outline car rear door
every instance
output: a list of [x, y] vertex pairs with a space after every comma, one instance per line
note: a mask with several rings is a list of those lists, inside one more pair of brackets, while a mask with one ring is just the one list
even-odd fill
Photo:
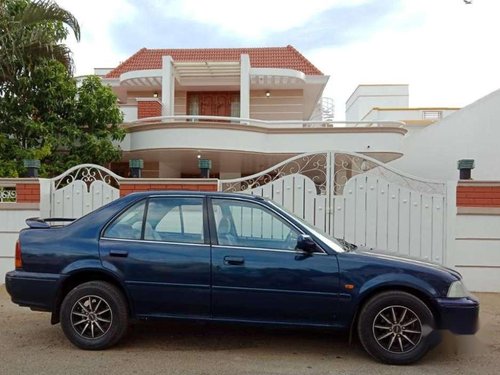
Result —
[[123, 279], [133, 302], [136, 315], [180, 316], [185, 317], [206, 318], [210, 316], [210, 248], [206, 223], [205, 197], [199, 196], [169, 196], [152, 197], [137, 203], [123, 212], [106, 228], [100, 240], [100, 252], [103, 265]]
[[212, 309], [214, 319], [303, 324], [337, 325], [339, 272], [336, 256], [321, 252], [309, 254], [295, 251], [296, 241], [300, 231], [268, 207], [255, 201], [250, 201], [239, 199], [220, 199], [212, 198], [209, 205], [212, 239], [212, 283]]

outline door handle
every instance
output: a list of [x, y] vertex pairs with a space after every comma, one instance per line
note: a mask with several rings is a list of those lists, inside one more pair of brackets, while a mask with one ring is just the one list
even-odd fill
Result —
[[119, 257], [127, 257], [128, 255], [128, 251], [118, 250], [110, 250], [109, 254], [110, 256]]
[[227, 265], [243, 265], [244, 263], [244, 258], [242, 257], [229, 256], [225, 256], [224, 259], [224, 264]]

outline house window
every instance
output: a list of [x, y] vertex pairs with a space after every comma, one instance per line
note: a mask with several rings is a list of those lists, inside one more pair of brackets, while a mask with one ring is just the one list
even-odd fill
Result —
[[239, 93], [234, 94], [234, 92], [231, 96], [231, 117], [240, 117], [240, 97]]
[[423, 111], [423, 119], [428, 120], [438, 120], [442, 118], [442, 111]]
[[191, 100], [188, 101], [188, 112], [187, 110], [188, 115], [192, 115], [195, 116], [199, 115], [199, 98], [198, 94], [193, 94], [190, 96], [187, 97]]
[[213, 116], [234, 117], [240, 117], [240, 96], [239, 92], [188, 92], [187, 97], [187, 115]]

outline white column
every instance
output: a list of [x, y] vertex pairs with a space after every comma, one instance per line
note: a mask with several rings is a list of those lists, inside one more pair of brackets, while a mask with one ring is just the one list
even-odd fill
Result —
[[240, 118], [250, 118], [250, 60], [248, 54], [241, 54], [240, 59], [240, 113]]
[[161, 100], [162, 106], [162, 116], [174, 116], [174, 102], [175, 82], [173, 62], [171, 56], [162, 56], [162, 96]]
[[47, 217], [53, 217], [51, 210], [51, 180], [49, 179], [39, 178], [40, 188], [40, 215], [42, 218]]

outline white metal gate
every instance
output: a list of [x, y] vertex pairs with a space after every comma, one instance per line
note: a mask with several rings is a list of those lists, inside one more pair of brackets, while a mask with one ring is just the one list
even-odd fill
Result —
[[361, 154], [342, 152], [324, 152], [300, 155], [287, 160], [258, 174], [244, 178], [220, 181], [220, 190], [228, 192], [243, 192], [266, 197], [271, 199], [328, 234], [355, 244], [441, 263], [445, 262], [446, 242], [447, 183], [420, 179], [401, 173], [376, 160]]
[[90, 164], [84, 164], [73, 167], [50, 181], [50, 216], [60, 218], [78, 218], [120, 197], [119, 184], [121, 177], [107, 169], [98, 165]]

